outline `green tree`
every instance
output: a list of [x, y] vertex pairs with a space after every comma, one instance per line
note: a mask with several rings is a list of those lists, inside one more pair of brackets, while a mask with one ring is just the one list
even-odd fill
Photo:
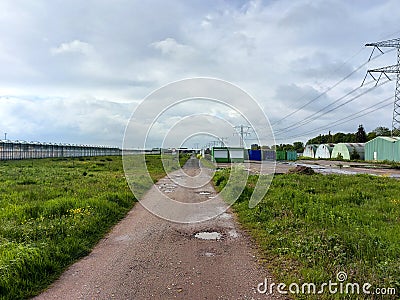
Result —
[[369, 141], [377, 137], [376, 133], [372, 131], [373, 132], [369, 132], [367, 135], [367, 140]]
[[359, 154], [354, 147], [353, 150], [351, 154], [350, 155], [350, 159], [352, 160], [356, 160], [360, 159], [360, 155]]
[[347, 133], [346, 135], [345, 133], [344, 142], [347, 143], [353, 143], [357, 142], [356, 134], [354, 133]]
[[293, 145], [289, 144], [282, 144], [278, 145], [275, 145], [275, 150], [280, 151], [293, 151], [294, 149]]
[[303, 152], [304, 150], [304, 146], [303, 142], [297, 141], [299, 142], [294, 142], [293, 145], [294, 150], [299, 153]]
[[342, 133], [343, 132], [339, 132], [335, 134], [334, 134], [332, 138], [332, 142], [335, 143], [339, 143], [344, 142], [344, 141], [346, 134]]
[[322, 135], [320, 134], [319, 136], [311, 139], [306, 143], [309, 144], [321, 144], [328, 143], [330, 140], [330, 136], [328, 135]]
[[391, 136], [391, 132], [389, 128], [381, 126], [380, 126], [376, 128], [371, 132], [373, 132], [377, 135], [375, 136]]
[[257, 144], [251, 144], [251, 150], [259, 150], [260, 148], [261, 147]]
[[368, 142], [367, 141], [367, 136], [365, 131], [363, 127], [363, 125], [359, 125], [358, 130], [355, 135], [355, 142], [362, 143]]

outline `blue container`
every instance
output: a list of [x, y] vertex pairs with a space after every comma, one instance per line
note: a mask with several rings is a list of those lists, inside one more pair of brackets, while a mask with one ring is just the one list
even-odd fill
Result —
[[257, 161], [261, 161], [261, 156], [262, 158], [261, 151], [262, 150], [249, 150], [249, 160]]
[[265, 160], [276, 160], [276, 152], [273, 150], [263, 150], [262, 153], [262, 157], [263, 155], [262, 159]]

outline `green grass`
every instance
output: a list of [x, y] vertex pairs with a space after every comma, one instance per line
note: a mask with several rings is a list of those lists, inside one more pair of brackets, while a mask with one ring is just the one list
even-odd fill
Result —
[[127, 155], [123, 157], [123, 162], [126, 178], [136, 197], [140, 199], [148, 190], [152, 185], [168, 173], [176, 170], [183, 166], [190, 157], [190, 155], [182, 154], [178, 156], [169, 154], [163, 154], [161, 155]]
[[[330, 280], [335, 281], [337, 272], [344, 271], [349, 276], [346, 282], [371, 283], [374, 287], [395, 287], [397, 295], [392, 298], [397, 300], [400, 288], [400, 181], [394, 179], [363, 175], [352, 176], [315, 174], [310, 176], [295, 174], [275, 176], [267, 195], [254, 209], [248, 209], [248, 202], [258, 176], [250, 176], [247, 185], [238, 201], [232, 206], [240, 221], [256, 241], [268, 267], [274, 274], [277, 282], [293, 283], [311, 283], [321, 284]], [[228, 170], [216, 172], [214, 180], [217, 189], [221, 190], [225, 185], [229, 176]], [[344, 299], [344, 295], [325, 293], [317, 296], [297, 295], [295, 299]], [[350, 296], [346, 299], [363, 299], [364, 294]], [[390, 296], [386, 296], [382, 299], [392, 299]], [[373, 299], [369, 294], [365, 299]]]
[[[136, 200], [127, 185], [123, 171], [121, 157], [100, 157], [96, 158], [49, 159], [0, 162], [0, 299], [25, 299], [35, 295], [60, 275], [65, 268], [78, 259], [88, 254], [92, 248], [133, 206]], [[151, 177], [155, 180], [165, 175], [159, 156], [146, 156]]]
[[203, 158], [201, 158], [200, 161], [201, 165], [204, 167], [215, 170], [217, 168], [215, 164], [211, 161], [207, 159]]
[[191, 156], [191, 154], [185, 153], [180, 153], [179, 156], [179, 166], [182, 167], [184, 166], [187, 161]]

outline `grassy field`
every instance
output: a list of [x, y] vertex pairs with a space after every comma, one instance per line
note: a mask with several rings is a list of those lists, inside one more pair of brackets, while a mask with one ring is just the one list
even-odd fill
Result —
[[[99, 157], [95, 158], [48, 159], [0, 162], [0, 299], [25, 299], [36, 294], [61, 274], [66, 267], [78, 259], [88, 254], [92, 248], [106, 232], [130, 210], [136, 200], [127, 185], [123, 171], [121, 157]], [[165, 175], [159, 156], [147, 156], [146, 160], [151, 175], [154, 181]], [[188, 157], [181, 157], [182, 164]]]
[[[331, 280], [336, 283], [336, 274], [341, 271], [345, 272], [349, 278], [343, 283], [369, 283], [373, 285], [369, 290], [373, 292], [376, 288], [396, 288], [396, 296], [385, 296], [381, 299], [399, 299], [400, 288], [400, 181], [388, 178], [362, 175], [352, 176], [315, 174], [311, 175], [288, 174], [275, 176], [267, 195], [254, 209], [248, 209], [248, 201], [258, 177], [250, 176], [246, 187], [238, 201], [234, 204], [233, 208], [242, 224], [255, 239], [268, 267], [274, 274], [277, 282], [292, 283], [313, 283], [317, 284], [327, 283]], [[380, 299], [380, 296], [331, 294], [326, 290], [322, 295], [292, 295], [297, 299]], [[216, 172], [214, 179], [217, 189], [223, 189], [230, 174], [226, 170]]]

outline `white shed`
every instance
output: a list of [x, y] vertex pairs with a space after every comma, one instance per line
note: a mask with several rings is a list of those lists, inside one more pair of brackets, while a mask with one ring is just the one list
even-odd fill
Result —
[[312, 144], [308, 145], [307, 144], [304, 150], [303, 155], [305, 157], [315, 158], [316, 150], [317, 152], [318, 145]]
[[333, 149], [335, 145], [333, 144], [320, 144], [317, 149], [315, 154], [315, 158], [322, 158], [329, 159], [331, 158], [331, 154]]

